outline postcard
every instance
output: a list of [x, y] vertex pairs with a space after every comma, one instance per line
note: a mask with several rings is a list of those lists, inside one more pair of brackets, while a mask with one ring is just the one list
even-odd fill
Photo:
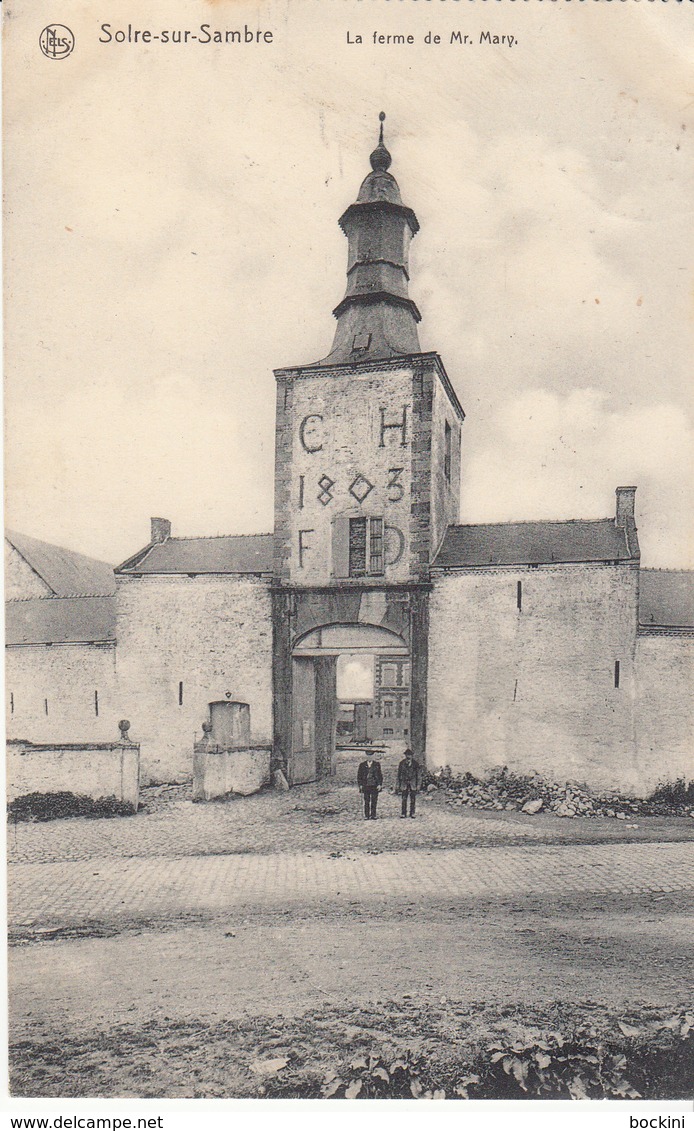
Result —
[[320, 1100], [326, 1115], [347, 1100], [408, 1100], [417, 1113], [457, 1110], [481, 1122], [502, 1102], [561, 1100], [573, 1111], [638, 1113], [664, 1101], [674, 1128], [693, 1093], [691, 939], [694, 863], [694, 526], [692, 522], [692, 29], [685, 0], [464, 0], [34, 0], [10, 0], [4, 13], [6, 636], [10, 1112], [73, 1119], [75, 1100], [171, 1130], [212, 1110], [207, 1101]]

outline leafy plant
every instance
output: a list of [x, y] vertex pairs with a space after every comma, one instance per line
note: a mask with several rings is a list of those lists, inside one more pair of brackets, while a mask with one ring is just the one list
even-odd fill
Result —
[[549, 1034], [545, 1040], [518, 1040], [508, 1045], [493, 1044], [489, 1048], [490, 1058], [486, 1084], [497, 1084], [496, 1094], [506, 1097], [522, 1096], [542, 1098], [551, 1096], [575, 1099], [602, 1098], [640, 1099], [640, 1094], [626, 1077], [627, 1059], [623, 1052], [610, 1050], [597, 1038], [592, 1030], [583, 1030], [566, 1040], [557, 1034]]
[[427, 1089], [422, 1081], [423, 1064], [420, 1058], [411, 1058], [409, 1054], [390, 1061], [379, 1054], [356, 1058], [349, 1064], [349, 1071], [341, 1075], [336, 1072], [329, 1073], [324, 1079], [321, 1091], [322, 1098], [414, 1098], [445, 1099], [444, 1089]]

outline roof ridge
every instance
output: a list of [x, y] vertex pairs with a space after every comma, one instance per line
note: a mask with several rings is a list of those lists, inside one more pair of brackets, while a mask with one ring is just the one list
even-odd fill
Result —
[[4, 604], [16, 604], [39, 601], [43, 602], [87, 599], [92, 600], [99, 599], [112, 600], [116, 597], [115, 593], [108, 594], [100, 593], [81, 593], [60, 595], [53, 593], [51, 596], [40, 597], [36, 596], [15, 598], [7, 598]]
[[641, 567], [641, 572], [660, 573], [694, 573], [694, 567], [690, 568], [676, 567], [650, 567]]
[[594, 524], [598, 522], [603, 522], [614, 523], [614, 518], [607, 516], [607, 517], [588, 519], [536, 519], [495, 521], [474, 523], [465, 523], [449, 524], [448, 530], [455, 529], [464, 529], [477, 528], [489, 526], [511, 526], [534, 525]]
[[179, 536], [172, 536], [159, 543], [152, 543], [153, 546], [174, 542], [223, 539], [226, 538], [246, 538], [269, 537], [273, 536], [273, 532], [259, 532], [257, 533], [234, 534], [199, 535]]

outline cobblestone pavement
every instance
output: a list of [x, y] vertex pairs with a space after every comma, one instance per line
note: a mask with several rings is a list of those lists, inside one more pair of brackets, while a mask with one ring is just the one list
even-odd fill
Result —
[[[494, 821], [420, 799], [417, 820], [399, 821], [399, 798], [384, 793], [380, 802], [381, 820], [364, 823], [355, 787], [311, 785], [288, 793], [264, 792], [254, 796], [204, 804], [193, 804], [190, 787], [179, 787], [153, 799], [152, 809], [130, 817], [92, 820], [83, 818], [36, 823], [20, 822], [9, 826], [8, 855], [9, 862], [76, 860], [107, 856], [125, 857], [215, 855], [238, 853], [304, 852], [309, 850], [368, 848], [391, 849], [474, 844], [501, 836], [522, 841], [543, 838], [546, 832], [524, 816], [508, 822]], [[143, 792], [145, 805], [149, 807], [148, 791]]]
[[565, 820], [545, 813], [534, 817], [516, 812], [484, 812], [446, 804], [443, 793], [419, 798], [417, 820], [399, 820], [399, 799], [387, 792], [381, 795], [378, 822], [362, 821], [359, 796], [353, 784], [316, 783], [283, 794], [270, 791], [248, 797], [204, 804], [193, 804], [191, 785], [152, 788], [141, 792], [145, 808], [133, 817], [91, 820], [83, 818], [47, 822], [10, 824], [8, 832], [8, 860], [17, 863], [85, 860], [110, 856], [118, 858], [159, 856], [164, 857], [250, 853], [263, 854], [338, 851], [393, 851], [407, 849], [453, 848], [485, 844], [564, 843], [584, 842], [694, 839], [694, 821], [686, 818], [636, 818], [631, 823], [606, 818]]
[[334, 857], [327, 855], [243, 855], [134, 859], [98, 859], [69, 863], [12, 865], [9, 870], [9, 926], [24, 927], [38, 923], [66, 925], [122, 918], [214, 914], [243, 906], [272, 908], [324, 901], [367, 901], [371, 898], [407, 899], [423, 893], [438, 898], [485, 898], [532, 895], [565, 896], [569, 893], [622, 895], [694, 890], [694, 844], [624, 844], [580, 846], [484, 847], [422, 852], [363, 854]]

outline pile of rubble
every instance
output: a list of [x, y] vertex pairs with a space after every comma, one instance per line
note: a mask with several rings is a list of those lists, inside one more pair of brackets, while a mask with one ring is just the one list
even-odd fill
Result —
[[548, 781], [537, 775], [519, 775], [509, 772], [506, 767], [494, 771], [483, 781], [468, 773], [455, 777], [447, 767], [428, 775], [426, 789], [429, 794], [442, 793], [447, 803], [479, 809], [519, 811], [530, 814], [548, 812], [561, 817], [607, 817], [625, 820], [638, 816], [694, 816], [694, 785], [685, 786], [683, 781], [661, 786], [647, 799], [627, 798], [616, 792], [593, 793], [587, 787], [572, 783], [561, 785]]

